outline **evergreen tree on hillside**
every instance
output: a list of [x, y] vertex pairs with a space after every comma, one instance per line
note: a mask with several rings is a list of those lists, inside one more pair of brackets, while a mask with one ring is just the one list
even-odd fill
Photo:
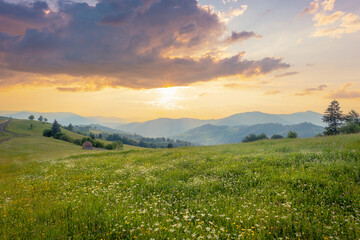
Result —
[[44, 118], [44, 119], [45, 124], [48, 120], [47, 118]]
[[339, 134], [339, 130], [338, 130], [344, 120], [344, 116], [343, 115], [338, 101], [337, 100], [333, 100], [326, 110], [322, 118], [323, 122], [327, 123], [328, 125], [325, 129], [324, 135], [335, 135]]
[[31, 115], [27, 118], [30, 120], [34, 120], [35, 116], [34, 118], [34, 115]]
[[359, 112], [358, 114], [355, 110], [351, 110], [345, 117], [345, 121], [348, 123], [351, 123], [360, 124], [360, 119]]
[[42, 122], [43, 121], [43, 117], [40, 115], [38, 119], [38, 121]]
[[55, 120], [53, 124], [52, 125], [51, 132], [51, 136], [53, 136], [57, 133], [60, 133], [61, 131], [61, 125]]
[[69, 131], [73, 131], [74, 129], [73, 125], [70, 123], [67, 128]]

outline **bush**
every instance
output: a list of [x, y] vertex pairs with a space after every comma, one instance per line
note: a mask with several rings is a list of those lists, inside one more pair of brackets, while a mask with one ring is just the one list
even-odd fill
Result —
[[80, 139], [76, 139], [72, 141], [74, 142], [73, 143], [80, 146], [82, 145], [82, 140]]
[[343, 134], [348, 134], [359, 133], [360, 131], [360, 125], [353, 122], [350, 122], [345, 125], [341, 127], [340, 126], [339, 132]]
[[243, 142], [251, 142], [265, 139], [269, 139], [268, 138], [264, 133], [262, 133], [258, 135], [252, 134], [247, 135], [242, 141]]
[[65, 134], [62, 134], [62, 137], [61, 135], [59, 139], [65, 141], [69, 142], [73, 142], [73, 139], [69, 136]]
[[298, 134], [297, 133], [293, 131], [289, 131], [287, 135], [287, 138], [297, 138], [298, 136]]
[[270, 138], [273, 139], [280, 139], [285, 138], [281, 135], [279, 134], [275, 134]]
[[112, 144], [107, 144], [105, 145], [105, 149], [110, 150], [116, 149], [117, 145], [116, 143], [110, 143]]
[[65, 133], [60, 132], [58, 132], [56, 133], [55, 134], [53, 137], [56, 139], [60, 139], [63, 135], [64, 137]]
[[49, 129], [45, 129], [43, 132], [43, 136], [47, 137], [51, 137], [51, 130]]

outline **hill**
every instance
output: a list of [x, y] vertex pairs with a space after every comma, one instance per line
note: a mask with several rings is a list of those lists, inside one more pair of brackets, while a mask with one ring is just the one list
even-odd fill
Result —
[[69, 112], [32, 112], [28, 111], [16, 112], [3, 112], [3, 116], [16, 118], [17, 119], [28, 119], [29, 115], [34, 115], [36, 120], [40, 115], [47, 118], [48, 122], [52, 123], [56, 119], [60, 124], [65, 125], [69, 125], [70, 123], [74, 125], [83, 125], [98, 124], [103, 125], [107, 127], [116, 127], [122, 124], [124, 124], [124, 120], [119, 118], [94, 117], [86, 117], [76, 114]]
[[119, 130], [120, 129], [127, 132], [139, 134], [148, 137], [169, 137], [186, 131], [190, 129], [198, 127], [202, 125], [214, 122], [214, 120], [203, 120], [188, 118], [179, 119], [161, 118], [158, 119], [152, 120], [144, 122], [139, 122], [131, 123], [119, 126]]
[[56, 142], [51, 148], [47, 145], [31, 148], [31, 152], [23, 161], [20, 150], [29, 149], [31, 141], [10, 141], [0, 144], [1, 161], [0, 170], [0, 239], [7, 239], [152, 239], [203, 239], [303, 239], [360, 239], [360, 233], [360, 135], [300, 139], [265, 140], [257, 142], [205, 147], [190, 147], [174, 149], [136, 150], [117, 152], [89, 152], [81, 155], [65, 156], [80, 149], [69, 149], [65, 142]]
[[186, 141], [191, 141], [195, 144], [200, 145], [213, 145], [233, 143], [238, 143], [242, 141], [244, 137], [250, 134], [258, 134], [265, 133], [269, 137], [275, 134], [279, 134], [285, 137], [289, 131], [293, 131], [297, 132], [300, 138], [313, 137], [319, 133], [323, 132], [324, 128], [308, 123], [304, 123], [293, 125], [284, 125], [272, 123], [267, 124], [259, 124], [251, 126], [217, 126], [208, 124], [188, 131], [185, 133], [174, 136], [174, 138]]
[[161, 136], [165, 137], [169, 137], [180, 134], [195, 128], [208, 124], [219, 126], [237, 126], [244, 125], [249, 126], [259, 124], [276, 123], [286, 125], [292, 125], [307, 122], [320, 126], [324, 126], [321, 119], [322, 115], [318, 113], [308, 111], [306, 112], [302, 112], [290, 114], [271, 114], [259, 112], [249, 112], [236, 114], [225, 118], [214, 120], [215, 119], [206, 120], [194, 119], [190, 118], [176, 119], [162, 118], [144, 122], [139, 122], [122, 125], [118, 128], [126, 132], [135, 133], [149, 137], [157, 137]]
[[[0, 132], [0, 162], [11, 160], [27, 160], [35, 158], [39, 160], [49, 158], [65, 156], [76, 154], [95, 152], [100, 152], [97, 150], [93, 151], [83, 150], [80, 146], [70, 143], [52, 138], [43, 137], [42, 134], [45, 129], [51, 129], [51, 124], [42, 123], [37, 121], [23, 120], [13, 119], [6, 127], [4, 133]], [[62, 127], [61, 130], [73, 139], [81, 139], [86, 136], [66, 130]], [[136, 147], [124, 145], [124, 150], [135, 149], [140, 149]], [[111, 143], [104, 140], [100, 140], [104, 143]], [[2, 142], [2, 139], [7, 141]]]

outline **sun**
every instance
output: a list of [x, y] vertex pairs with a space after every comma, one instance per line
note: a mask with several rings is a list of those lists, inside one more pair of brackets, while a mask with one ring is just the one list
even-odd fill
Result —
[[178, 91], [177, 87], [173, 87], [169, 86], [169, 87], [160, 88], [160, 93], [163, 98], [173, 98], [177, 96], [177, 89]]

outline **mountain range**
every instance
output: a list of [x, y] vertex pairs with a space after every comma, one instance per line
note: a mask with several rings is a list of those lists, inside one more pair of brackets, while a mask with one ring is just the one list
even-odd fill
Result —
[[[318, 113], [310, 111], [293, 113], [294, 114], [272, 114], [260, 112], [248, 112], [235, 114], [225, 118], [204, 120], [192, 118], [185, 118], [177, 119], [163, 118], [142, 122], [125, 123], [125, 120], [120, 118], [94, 117], [86, 117], [68, 112], [57, 112], [53, 113], [24, 111], [20, 112], [8, 112], [0, 111], [0, 115], [10, 117], [21, 119], [27, 119], [29, 115], [34, 115], [36, 120], [41, 115], [47, 118], [48, 122], [52, 122], [56, 119], [61, 125], [67, 125], [71, 123], [74, 125], [87, 125], [96, 124], [114, 129], [121, 132], [133, 134], [139, 134], [145, 137], [170, 137], [203, 144], [213, 144], [234, 142], [239, 142], [239, 138], [246, 133], [257, 133], [263, 132], [267, 134], [283, 133], [291, 126], [306, 122], [320, 127], [310, 134], [300, 135], [300, 137], [311, 137], [322, 131], [323, 123], [321, 119], [322, 115]], [[268, 132], [266, 128], [270, 128], [275, 131]], [[229, 133], [231, 132], [237, 133], [236, 137]], [[205, 135], [206, 137], [200, 139], [199, 135]], [[281, 132], [279, 132], [281, 124], [283, 127]], [[213, 137], [215, 140], [208, 140]]]
[[141, 135], [149, 137], [169, 137], [180, 134], [195, 128], [208, 124], [219, 126], [249, 126], [258, 124], [275, 123], [286, 125], [292, 125], [307, 122], [319, 126], [324, 126], [324, 125], [321, 119], [322, 115], [318, 113], [310, 111], [305, 112], [299, 112], [291, 114], [271, 114], [259, 112], [248, 112], [236, 114], [225, 118], [214, 120], [216, 119], [204, 120], [189, 118], [175, 119], [165, 118], [161, 118], [144, 122], [138, 122], [121, 125], [118, 128], [126, 132], [141, 134]]
[[276, 123], [268, 123], [266, 124], [258, 124], [250, 126], [243, 125], [239, 126], [217, 126], [209, 124], [204, 125], [197, 128], [192, 129], [184, 133], [173, 136], [172, 138], [181, 140], [186, 141], [190, 141], [197, 145], [213, 145], [233, 143], [237, 143], [242, 142], [244, 137], [250, 134], [257, 134], [265, 133], [269, 138], [275, 134], [279, 134], [285, 137], [289, 131], [293, 131], [297, 132], [299, 137], [303, 138], [308, 137], [313, 137], [319, 133], [323, 132], [323, 127], [317, 126], [311, 123], [303, 123], [291, 125], [284, 125]]

